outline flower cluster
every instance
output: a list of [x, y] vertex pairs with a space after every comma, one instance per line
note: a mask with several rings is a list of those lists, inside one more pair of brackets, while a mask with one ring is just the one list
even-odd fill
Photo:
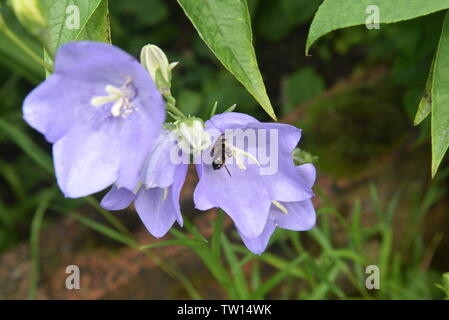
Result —
[[[197, 118], [184, 116], [175, 106], [170, 90], [171, 72], [177, 63], [169, 63], [164, 53], [154, 45], [144, 46], [141, 56], [141, 63], [117, 47], [97, 42], [82, 41], [63, 44], [56, 55], [54, 73], [28, 95], [23, 104], [24, 119], [31, 126], [43, 134], [53, 145], [53, 157], [58, 185], [66, 197], [83, 197], [111, 187], [100, 203], [108, 210], [122, 210], [134, 202], [136, 210], [149, 232], [156, 237], [163, 237], [176, 221], [182, 226], [183, 222], [179, 202], [180, 193], [185, 180], [189, 163], [195, 162], [199, 180], [194, 192], [194, 203], [198, 210], [220, 208], [230, 216], [246, 246], [258, 255], [264, 251], [276, 227], [293, 230], [307, 230], [315, 225], [315, 213], [311, 200], [316, 171], [311, 163], [295, 166], [292, 156], [302, 132], [294, 126], [277, 123], [262, 123], [248, 115], [232, 112], [215, 115], [205, 122]], [[174, 118], [175, 122], [165, 122], [166, 113]]]

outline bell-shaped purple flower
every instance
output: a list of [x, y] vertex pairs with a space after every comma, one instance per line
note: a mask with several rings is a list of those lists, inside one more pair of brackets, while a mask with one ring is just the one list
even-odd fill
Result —
[[[218, 166], [204, 160], [198, 167], [200, 179], [194, 193], [195, 206], [202, 211], [215, 207], [223, 209], [233, 220], [241, 235], [249, 239], [253, 239], [261, 235], [265, 230], [274, 201], [283, 202], [300, 202], [308, 199], [313, 196], [311, 186], [305, 181], [299, 178], [292, 159], [292, 153], [300, 138], [301, 131], [293, 126], [276, 123], [261, 123], [254, 118], [244, 114], [230, 112], [214, 116], [206, 122], [206, 127], [212, 138], [211, 157], [214, 153], [214, 148], [218, 148], [225, 160], [223, 166]], [[242, 135], [244, 143], [239, 147], [235, 142], [237, 137]], [[231, 132], [231, 138], [226, 137], [227, 132]]]
[[121, 188], [132, 190], [137, 183], [142, 166], [159, 133], [165, 117], [165, 104], [149, 74], [137, 60], [117, 47], [99, 42], [82, 41], [64, 44], [57, 52], [54, 73], [27, 96], [23, 105], [24, 118], [28, 124], [43, 134], [49, 142], [53, 143], [53, 157], [58, 184], [66, 197], [82, 197], [100, 191], [114, 183]]
[[188, 164], [172, 162], [172, 154], [178, 153], [179, 149], [176, 143], [176, 136], [167, 130], [163, 129], [147, 159], [141, 173], [141, 181], [134, 191], [124, 188], [119, 188], [114, 185], [101, 201], [101, 205], [106, 209], [111, 210], [121, 210], [129, 206], [133, 200], [137, 213], [147, 229], [154, 236], [158, 238], [164, 236], [176, 221], [182, 226], [183, 222], [180, 209], [179, 200], [180, 193], [185, 180]]
[[[248, 238], [239, 230], [238, 230], [241, 237], [248, 249], [257, 254], [261, 254], [265, 250], [272, 235], [276, 228], [279, 228], [296, 231], [303, 231], [308, 230], [314, 227], [316, 220], [316, 213], [310, 198], [302, 201], [282, 202], [275, 202], [270, 208], [270, 209], [267, 221], [262, 233], [258, 236], [253, 238]], [[309, 188], [313, 186], [316, 174], [314, 166], [311, 164], [305, 164], [296, 167], [297, 175], [297, 179], [301, 181]]]

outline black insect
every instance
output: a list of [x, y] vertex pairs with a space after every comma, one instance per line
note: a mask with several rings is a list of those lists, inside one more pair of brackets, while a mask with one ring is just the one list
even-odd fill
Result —
[[226, 139], [224, 134], [221, 134], [213, 146], [211, 150], [210, 155], [211, 156], [213, 160], [212, 162], [212, 166], [214, 170], [218, 170], [224, 167], [227, 171], [229, 175], [230, 176], [231, 176], [230, 172], [225, 163], [226, 163], [226, 158], [228, 158], [232, 156], [232, 152], [230, 148], [226, 145]]

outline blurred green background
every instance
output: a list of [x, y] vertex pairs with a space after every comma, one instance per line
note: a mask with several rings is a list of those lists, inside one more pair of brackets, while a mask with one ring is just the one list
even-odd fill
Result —
[[[304, 56], [308, 27], [321, 0], [249, 0], [257, 56], [268, 92], [280, 120], [294, 124], [303, 129], [301, 157], [314, 160], [318, 173], [316, 205], [318, 209], [318, 226], [309, 232], [297, 233], [278, 230], [267, 252], [260, 257], [248, 253], [231, 229], [227, 233], [238, 262], [227, 256], [226, 264], [236, 281], [247, 285], [255, 298], [294, 299], [364, 298], [403, 299], [439, 299], [445, 297], [443, 273], [449, 270], [449, 230], [447, 160], [434, 180], [430, 178], [430, 140], [428, 119], [418, 127], [413, 127], [413, 118], [422, 95], [444, 16], [442, 12], [409, 21], [381, 26], [380, 30], [368, 30], [362, 26], [330, 33], [311, 48], [311, 56]], [[51, 164], [51, 146], [22, 120], [21, 105], [25, 95], [44, 79], [44, 71], [0, 32], [0, 298], [40, 297], [45, 298], [153, 298], [156, 286], [162, 285], [142, 275], [148, 286], [131, 290], [135, 284], [130, 280], [116, 288], [100, 287], [104, 293], [67, 296], [62, 287], [52, 287], [52, 271], [59, 262], [61, 252], [45, 253], [48, 262], [41, 262], [45, 248], [71, 241], [51, 232], [77, 209], [94, 221], [105, 222], [103, 216], [92, 210], [93, 199], [67, 200], [57, 190]], [[268, 117], [239, 83], [220, 64], [201, 40], [175, 0], [109, 0], [112, 43], [138, 57], [142, 45], [154, 43], [166, 52], [170, 61], [181, 61], [173, 76], [173, 94], [183, 112], [207, 119], [213, 104], [218, 101], [218, 113], [236, 102], [236, 111], [251, 114], [260, 120], [269, 121]], [[74, 246], [63, 253], [69, 260], [73, 252], [95, 253], [99, 247], [114, 255], [122, 247], [103, 235], [87, 233], [86, 238], [73, 240]], [[227, 298], [222, 288], [213, 287], [188, 267], [186, 272], [204, 298]], [[2, 12], [8, 24], [41, 55], [40, 47], [17, 22], [3, 0]], [[381, 290], [365, 289], [365, 266], [377, 264], [381, 271]], [[131, 231], [141, 228], [137, 216], [131, 213], [117, 216]], [[161, 298], [190, 297], [175, 281]], [[30, 261], [29, 270], [16, 279], [11, 274], [13, 262]], [[183, 212], [197, 221], [203, 218], [186, 201]], [[194, 256], [181, 263], [189, 265]], [[24, 246], [27, 254], [18, 254]]]

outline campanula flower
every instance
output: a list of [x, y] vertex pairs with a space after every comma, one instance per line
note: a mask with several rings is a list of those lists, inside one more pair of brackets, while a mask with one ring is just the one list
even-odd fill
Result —
[[[223, 164], [219, 165], [206, 161], [205, 156], [209, 151], [203, 152], [203, 162], [196, 167], [200, 178], [194, 193], [195, 206], [202, 211], [215, 207], [223, 209], [231, 218], [234, 222], [241, 235], [249, 239], [253, 239], [261, 235], [265, 229], [274, 203], [293, 202], [299, 202], [309, 199], [313, 194], [309, 184], [298, 176], [292, 157], [292, 152], [300, 139], [301, 131], [296, 127], [284, 124], [274, 123], [262, 123], [250, 116], [241, 113], [230, 112], [216, 115], [206, 122], [206, 130], [210, 133], [212, 144], [210, 151], [211, 158], [215, 154], [214, 149], [219, 149], [218, 157], [225, 160]], [[237, 143], [240, 137], [243, 144]], [[231, 135], [226, 137], [230, 131]]]
[[129, 189], [117, 187], [115, 184], [101, 201], [101, 205], [106, 209], [111, 210], [122, 210], [129, 206], [133, 200], [137, 213], [147, 229], [153, 236], [158, 237], [164, 236], [176, 221], [182, 226], [183, 222], [180, 209], [179, 200], [180, 192], [184, 183], [189, 164], [172, 162], [172, 153], [176, 153], [180, 151], [177, 145], [176, 134], [168, 130], [163, 129], [154, 147], [151, 151], [143, 167], [141, 174], [140, 182], [133, 191]]
[[[262, 233], [258, 236], [253, 238], [248, 238], [239, 230], [238, 230], [241, 237], [248, 249], [257, 254], [261, 254], [266, 248], [270, 238], [276, 228], [298, 231], [303, 231], [308, 230], [314, 227], [316, 220], [316, 214], [311, 199], [311, 198], [302, 201], [282, 202], [276, 201], [271, 205], [267, 221]], [[307, 188], [311, 188], [314, 183], [316, 174], [314, 166], [311, 164], [305, 164], [296, 167], [297, 175], [297, 179], [303, 183]]]
[[61, 46], [56, 55], [54, 73], [27, 96], [23, 105], [24, 118], [29, 125], [43, 134], [47, 140], [53, 144], [53, 158], [58, 184], [66, 197], [82, 197], [100, 191], [114, 183], [118, 188], [133, 190], [137, 183], [142, 166], [158, 135], [165, 117], [165, 104], [150, 75], [138, 61], [117, 47], [99, 42], [82, 41], [68, 43]]

